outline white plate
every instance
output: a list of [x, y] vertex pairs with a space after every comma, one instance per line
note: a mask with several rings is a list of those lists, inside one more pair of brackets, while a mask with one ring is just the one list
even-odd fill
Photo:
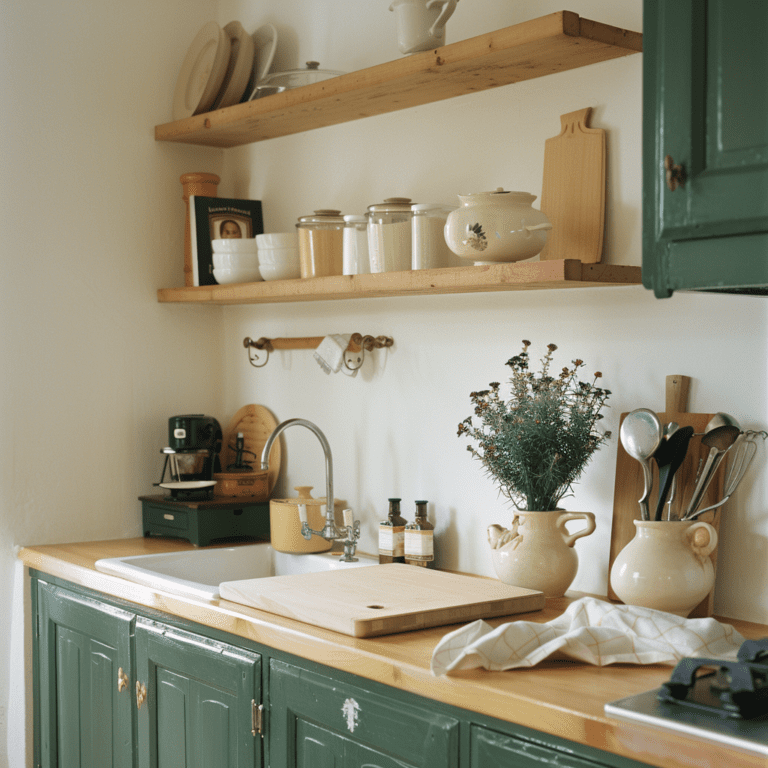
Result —
[[210, 481], [187, 481], [163, 483], [158, 484], [163, 488], [173, 490], [189, 490], [207, 488], [215, 485], [217, 481], [214, 480]]
[[173, 119], [178, 120], [206, 111], [211, 107], [222, 85], [229, 61], [231, 44], [228, 35], [214, 22], [208, 22], [198, 33], [189, 49], [178, 78], [173, 101]]
[[247, 88], [253, 69], [255, 47], [253, 38], [246, 33], [240, 22], [232, 21], [222, 29], [230, 41], [231, 49], [229, 61], [221, 89], [213, 105], [213, 109], [223, 108], [240, 102]]
[[[278, 34], [276, 28], [271, 24], [265, 24], [254, 32], [252, 36], [254, 42], [255, 50], [253, 69], [251, 81], [249, 85], [253, 89], [268, 74], [273, 62], [277, 46]], [[253, 98], [254, 94], [252, 91], [249, 99]]]

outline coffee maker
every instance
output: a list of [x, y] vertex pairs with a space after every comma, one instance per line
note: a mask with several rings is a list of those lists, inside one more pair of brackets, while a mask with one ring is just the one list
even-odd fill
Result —
[[[213, 417], [200, 414], [191, 414], [171, 417], [168, 424], [168, 446], [162, 449], [165, 459], [162, 476], [159, 485], [170, 490], [173, 499], [186, 501], [212, 499], [214, 486], [213, 473], [221, 471], [219, 455], [222, 444], [222, 430], [217, 420]], [[170, 482], [165, 481], [166, 471], [170, 469]]]

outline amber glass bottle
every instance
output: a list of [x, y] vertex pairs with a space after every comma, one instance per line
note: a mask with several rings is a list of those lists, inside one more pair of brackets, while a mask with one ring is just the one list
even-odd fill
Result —
[[425, 567], [434, 567], [434, 525], [427, 520], [427, 500], [415, 501], [416, 507], [415, 520], [405, 526], [404, 537], [405, 563]]
[[380, 523], [379, 530], [379, 543], [378, 548], [380, 564], [405, 562], [404, 541], [404, 533], [407, 520], [400, 515], [400, 498], [390, 498], [388, 518]]

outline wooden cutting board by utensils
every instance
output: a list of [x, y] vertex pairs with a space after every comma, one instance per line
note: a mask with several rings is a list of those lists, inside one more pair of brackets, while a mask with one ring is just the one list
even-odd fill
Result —
[[544, 170], [540, 209], [546, 214], [553, 226], [548, 234], [545, 246], [540, 255], [540, 260], [578, 259], [585, 263], [598, 263], [602, 258], [605, 217], [606, 153], [606, 135], [603, 129], [589, 127], [590, 107], [561, 115], [561, 133], [545, 141]]
[[439, 571], [399, 563], [341, 569], [326, 572], [227, 582], [220, 585], [221, 598], [356, 637], [370, 637], [539, 610], [544, 607], [545, 599], [542, 592], [507, 585], [497, 580]]
[[[236, 451], [230, 446], [235, 446], [238, 432], [243, 432], [244, 448], [254, 453], [256, 458], [249, 454], [244, 454], [244, 459], [257, 471], [260, 467], [260, 460], [262, 452], [268, 438], [277, 426], [277, 420], [265, 406], [251, 404], [244, 406], [238, 410], [223, 433], [222, 448], [220, 455], [222, 471], [226, 473], [228, 465], [233, 464], [236, 459]], [[279, 475], [281, 462], [281, 448], [279, 439], [274, 442], [270, 451], [268, 476], [269, 480], [269, 492], [271, 493]]]
[[[709, 449], [701, 444], [701, 435], [714, 414], [688, 413], [687, 407], [690, 378], [679, 374], [666, 377], [666, 399], [665, 412], [657, 413], [662, 425], [675, 421], [681, 427], [692, 426], [695, 433], [690, 442], [686, 458], [677, 473], [677, 491], [672, 506], [673, 515], [682, 516], [694, 486], [699, 464], [706, 459]], [[634, 520], [641, 518], [638, 501], [643, 491], [643, 474], [641, 464], [625, 451], [619, 439], [617, 459], [609, 563], [608, 597], [615, 600], [619, 599], [610, 585], [610, 570], [618, 554], [635, 536]], [[726, 463], [724, 460], [712, 480], [700, 506], [704, 508], [719, 501], [722, 497]], [[714, 590], [690, 613], [689, 618], [698, 618], [712, 615]], [[658, 485], [658, 469], [653, 461], [653, 488], [649, 502], [651, 516], [655, 513]], [[701, 515], [697, 519], [711, 524], [718, 532], [721, 509]], [[716, 570], [718, 547], [710, 555]], [[621, 423], [627, 415], [621, 414]]]

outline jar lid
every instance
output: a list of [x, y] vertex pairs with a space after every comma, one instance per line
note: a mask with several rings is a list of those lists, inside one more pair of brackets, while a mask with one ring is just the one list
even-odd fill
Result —
[[344, 219], [339, 210], [331, 209], [322, 209], [314, 211], [314, 215], [303, 216], [299, 218], [299, 224], [296, 226], [317, 223], [321, 224], [336, 223], [343, 223]]
[[367, 210], [370, 212], [391, 211], [410, 211], [412, 202], [410, 198], [396, 197], [385, 199], [383, 203], [368, 206]]
[[362, 215], [344, 215], [343, 218], [346, 223], [366, 223], [366, 217]]

